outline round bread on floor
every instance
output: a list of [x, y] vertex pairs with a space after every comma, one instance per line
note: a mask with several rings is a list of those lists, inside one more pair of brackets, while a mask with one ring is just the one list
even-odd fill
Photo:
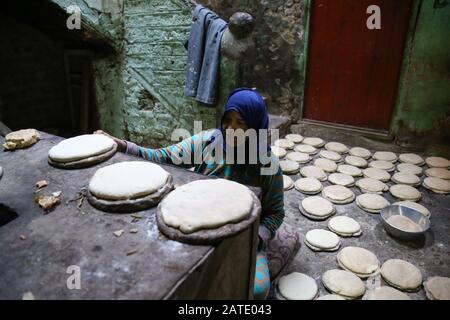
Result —
[[446, 180], [450, 180], [450, 170], [443, 168], [430, 168], [426, 170], [425, 171], [425, 175], [429, 177], [434, 177]]
[[350, 149], [349, 152], [350, 155], [360, 157], [367, 160], [368, 159], [372, 156], [371, 152], [367, 149], [360, 147], [354, 147]]
[[432, 156], [434, 157], [427, 157], [425, 161], [426, 163], [429, 167], [446, 168], [448, 169], [450, 166], [450, 160], [447, 159], [442, 157], [436, 157]]
[[337, 169], [337, 164], [329, 159], [319, 158], [314, 161], [314, 166], [318, 167], [325, 171], [326, 172], [335, 172]]
[[391, 176], [387, 171], [375, 168], [367, 168], [363, 170], [363, 176], [367, 178], [375, 179], [384, 182], [388, 182], [391, 178]]
[[395, 153], [387, 151], [377, 151], [379, 152], [375, 152], [372, 156], [373, 159], [376, 160], [392, 162], [392, 163], [397, 161], [398, 159], [397, 155]]
[[339, 162], [342, 160], [342, 156], [338, 153], [333, 151], [327, 150], [323, 150], [319, 152], [319, 156], [322, 158], [330, 160], [335, 162]]
[[337, 172], [350, 175], [354, 177], [357, 177], [362, 175], [362, 170], [359, 168], [358, 167], [346, 164], [341, 164], [343, 165], [339, 165], [337, 169]]
[[392, 288], [388, 286], [381, 286], [367, 292], [367, 294], [365, 300], [411, 300], [411, 298], [406, 294], [396, 289]]
[[317, 298], [316, 300], [346, 300], [345, 298], [336, 294], [326, 294], [328, 295], [324, 295]]
[[389, 189], [389, 187], [384, 183], [378, 180], [370, 178], [362, 178], [357, 181], [356, 184], [357, 187], [360, 188], [361, 192], [366, 193], [370, 193], [381, 194]]
[[331, 151], [341, 154], [347, 153], [349, 150], [347, 146], [341, 143], [337, 142], [329, 142], [324, 145], [325, 149]]
[[365, 211], [372, 213], [380, 213], [381, 210], [386, 207], [390, 205], [390, 203], [382, 196], [378, 194], [366, 193], [359, 195], [356, 198], [356, 205]]
[[299, 207], [300, 212], [307, 217], [314, 220], [323, 220], [327, 218], [335, 213], [335, 209], [331, 202], [319, 196], [311, 196], [302, 200]]
[[293, 152], [289, 152], [291, 153], [287, 154], [286, 159], [300, 163], [306, 163], [310, 161], [311, 159], [310, 155], [306, 153], [303, 153], [295, 151]]
[[275, 146], [288, 150], [293, 149], [295, 145], [294, 142], [291, 141], [287, 139], [279, 139], [274, 142], [274, 146]]
[[380, 263], [376, 256], [370, 251], [366, 249], [359, 247], [354, 247], [350, 246], [342, 249], [337, 255], [337, 259], [339, 266], [348, 271], [355, 273], [358, 277], [362, 278], [366, 278], [370, 276], [374, 276], [378, 274], [380, 270]]
[[350, 156], [346, 156], [344, 160], [346, 164], [354, 166], [361, 168], [363, 168], [367, 167], [368, 163], [366, 162], [368, 161], [363, 158], [349, 155]]
[[305, 236], [305, 243], [311, 250], [316, 251], [335, 251], [339, 249], [340, 243], [339, 237], [334, 233], [330, 231], [322, 229], [314, 229], [307, 232]]
[[418, 176], [422, 175], [423, 169], [420, 167], [416, 165], [405, 163], [401, 163], [397, 165], [397, 168], [398, 172], [406, 173], [411, 174], [418, 175]]
[[343, 237], [346, 237], [357, 236], [361, 235], [361, 227], [359, 223], [355, 220], [352, 218], [345, 216], [338, 216], [330, 219], [328, 223], [328, 228], [333, 232]]
[[423, 182], [423, 186], [428, 189], [436, 193], [441, 194], [446, 194], [450, 193], [450, 181], [434, 177], [426, 177]]
[[446, 277], [435, 276], [428, 278], [424, 284], [424, 288], [428, 299], [433, 300], [450, 300], [450, 278]]
[[351, 202], [355, 199], [355, 195], [352, 190], [346, 187], [339, 185], [331, 185], [323, 188], [322, 192], [322, 196], [332, 202], [338, 204], [346, 204]]
[[328, 181], [333, 184], [340, 185], [348, 187], [354, 186], [355, 180], [351, 175], [340, 173], [333, 173], [328, 176]]
[[284, 191], [286, 191], [292, 189], [294, 185], [294, 181], [289, 176], [285, 175], [283, 175], [283, 187]]
[[300, 167], [299, 163], [291, 160], [280, 160], [279, 163], [281, 169], [284, 174], [293, 174], [297, 173]]
[[423, 158], [416, 154], [410, 153], [399, 154], [399, 161], [403, 163], [407, 163], [419, 166], [421, 166], [425, 164], [425, 162]]
[[318, 179], [314, 178], [301, 178], [296, 181], [294, 185], [296, 189], [297, 190], [305, 194], [316, 194], [322, 191], [323, 187], [321, 183]]
[[285, 139], [289, 140], [295, 143], [296, 144], [301, 143], [303, 141], [304, 137], [302, 135], [296, 134], [287, 134], [285, 137]]
[[402, 184], [397, 184], [390, 187], [389, 190], [392, 196], [400, 200], [419, 201], [421, 197], [421, 193], [415, 188], [414, 187]]
[[398, 205], [403, 206], [416, 210], [420, 212], [426, 216], [429, 217], [431, 216], [431, 212], [424, 206], [416, 202], [408, 201], [401, 201], [393, 203], [393, 205]]
[[380, 160], [374, 160], [376, 161], [372, 161], [369, 163], [369, 167], [375, 168], [383, 170], [390, 172], [395, 170], [395, 165], [391, 162]]
[[307, 137], [301, 142], [304, 144], [312, 146], [316, 148], [320, 148], [320, 147], [324, 146], [325, 142], [323, 139], [316, 137]]
[[355, 299], [360, 297], [364, 294], [365, 290], [365, 286], [362, 280], [352, 273], [344, 270], [333, 269], [325, 272], [322, 276], [322, 282], [327, 290], [331, 292], [345, 297], [351, 299]]
[[287, 153], [287, 151], [283, 148], [275, 146], [271, 146], [271, 150], [273, 155], [278, 158], [281, 159], [285, 157]]
[[312, 146], [304, 144], [299, 144], [294, 147], [294, 151], [304, 153], [310, 154], [311, 155], [317, 153], [319, 150], [316, 148]]
[[314, 166], [305, 166], [300, 169], [300, 174], [304, 177], [309, 177], [318, 179], [320, 181], [325, 181], [327, 178], [327, 176], [324, 170], [318, 167]]
[[392, 181], [397, 184], [403, 184], [412, 186], [416, 186], [420, 185], [421, 181], [419, 177], [415, 175], [406, 173], [398, 172], [391, 177], [391, 179]]
[[381, 270], [381, 274], [384, 280], [390, 285], [398, 289], [403, 291], [407, 291], [411, 292], [419, 290], [422, 284], [422, 275], [419, 269], [410, 263], [404, 260], [398, 259], [391, 259], [382, 264]]
[[286, 300], [313, 300], [317, 296], [318, 290], [318, 286], [315, 280], [311, 277], [305, 274], [297, 272], [293, 272], [280, 278], [277, 284], [278, 293]]

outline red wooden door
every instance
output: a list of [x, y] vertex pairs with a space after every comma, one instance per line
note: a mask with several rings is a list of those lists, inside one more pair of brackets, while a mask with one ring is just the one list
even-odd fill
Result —
[[[309, 46], [305, 99], [304, 118], [314, 120], [380, 130], [388, 130], [398, 90], [398, 81], [402, 60], [405, 41], [412, 4], [412, 0], [312, 0]], [[366, 22], [371, 14], [365, 13], [370, 5], [380, 6], [381, 29], [368, 30]]]

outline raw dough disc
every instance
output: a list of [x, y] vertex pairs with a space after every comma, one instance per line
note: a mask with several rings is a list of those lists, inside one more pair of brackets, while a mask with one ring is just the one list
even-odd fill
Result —
[[399, 159], [398, 158], [396, 154], [392, 152], [386, 151], [377, 151], [379, 152], [375, 152], [372, 157], [375, 160], [386, 161], [394, 163], [395, 162]]
[[322, 196], [327, 199], [334, 203], [339, 204], [346, 204], [351, 202], [355, 199], [355, 195], [352, 190], [346, 187], [339, 185], [331, 185], [323, 188], [322, 192]]
[[271, 146], [271, 150], [274, 156], [281, 159], [285, 157], [287, 153], [287, 151], [283, 148], [275, 146]]
[[398, 172], [406, 173], [411, 174], [418, 175], [418, 176], [422, 175], [422, 172], [424, 170], [420, 167], [416, 165], [405, 163], [401, 163], [397, 165], [397, 168]]
[[302, 135], [296, 134], [287, 134], [285, 137], [285, 139], [289, 140], [295, 143], [296, 144], [301, 143], [303, 141], [304, 137]]
[[372, 156], [371, 152], [367, 149], [359, 147], [354, 147], [350, 149], [349, 152], [350, 155], [360, 157], [367, 160], [368, 159]]
[[389, 189], [389, 187], [384, 183], [378, 180], [370, 178], [362, 178], [357, 181], [356, 184], [357, 187], [360, 188], [361, 192], [366, 193], [370, 193], [381, 194]]
[[366, 193], [359, 195], [356, 198], [356, 205], [365, 211], [372, 213], [378, 213], [384, 208], [390, 205], [390, 203], [382, 196], [378, 194]]
[[296, 181], [294, 185], [296, 190], [306, 194], [316, 194], [322, 191], [323, 187], [321, 183], [318, 179], [314, 178], [301, 178]]
[[301, 153], [314, 154], [318, 152], [318, 149], [312, 146], [304, 144], [300, 144], [295, 146], [294, 151], [301, 152]]
[[364, 168], [368, 166], [367, 160], [364, 159], [364, 158], [348, 155], [350, 156], [346, 156], [344, 161], [345, 161], [346, 164], [354, 166], [361, 168]]
[[447, 159], [442, 157], [429, 157], [425, 159], [426, 164], [430, 167], [447, 168], [449, 168], [450, 166], [450, 160]]
[[331, 202], [319, 196], [311, 196], [302, 200], [299, 207], [301, 213], [310, 218], [317, 220], [323, 220], [327, 218], [335, 213], [335, 209]]
[[446, 277], [434, 276], [429, 278], [424, 282], [424, 286], [427, 297], [431, 300], [450, 300], [450, 278]]
[[338, 236], [334, 233], [330, 231], [322, 229], [314, 229], [307, 232], [305, 236], [305, 244], [309, 247], [314, 251], [334, 251], [338, 249], [340, 245], [340, 241]]
[[293, 174], [297, 173], [300, 167], [299, 163], [291, 160], [280, 160], [279, 163], [281, 169], [284, 174]]
[[304, 177], [310, 177], [318, 179], [320, 181], [325, 181], [327, 178], [327, 176], [325, 172], [321, 168], [314, 166], [305, 166], [300, 169], [300, 174]]
[[423, 158], [416, 154], [410, 153], [406, 153], [404, 154], [400, 154], [399, 157], [399, 161], [403, 163], [407, 163], [419, 166], [421, 166], [425, 164], [425, 162]]
[[326, 294], [328, 295], [324, 295], [317, 298], [316, 300], [346, 300], [345, 298], [336, 294]]
[[421, 196], [421, 193], [415, 188], [414, 187], [402, 184], [397, 184], [390, 187], [389, 191], [392, 195], [393, 196], [401, 200], [405, 200], [416, 201], [420, 200]]
[[337, 169], [337, 172], [350, 175], [354, 177], [361, 176], [362, 174], [362, 170], [359, 168], [351, 165], [345, 164], [341, 164], [343, 165], [339, 165]]
[[333, 232], [341, 236], [347, 237], [352, 236], [357, 236], [361, 234], [361, 227], [359, 223], [355, 220], [352, 218], [345, 216], [338, 216], [330, 219], [328, 223], [328, 228]]
[[347, 146], [341, 143], [337, 142], [329, 142], [324, 145], [325, 149], [331, 151], [341, 154], [347, 153], [348, 151], [349, 150]]
[[315, 280], [311, 277], [302, 273], [294, 272], [279, 278], [277, 285], [278, 293], [287, 300], [313, 300], [316, 296], [318, 292], [318, 286]]
[[430, 168], [426, 170], [425, 171], [425, 175], [429, 177], [435, 177], [440, 178], [446, 180], [450, 180], [450, 170], [443, 168]]
[[416, 186], [420, 185], [421, 181], [419, 177], [415, 175], [406, 173], [405, 173], [398, 172], [394, 174], [391, 179], [394, 183], [399, 184], [403, 184], [412, 186]]
[[337, 255], [337, 260], [339, 265], [344, 269], [351, 272], [355, 273], [358, 277], [363, 278], [376, 275], [380, 272], [380, 263], [377, 257], [370, 251], [366, 249], [359, 247], [354, 247], [350, 246], [342, 249]]
[[314, 166], [318, 167], [325, 171], [326, 172], [335, 172], [337, 169], [337, 164], [334, 162], [330, 160], [322, 158], [319, 158], [314, 161]]
[[304, 153], [293, 151], [295, 152], [289, 152], [291, 153], [287, 154], [286, 159], [300, 163], [306, 163], [310, 161], [311, 159], [310, 155], [306, 153]]
[[383, 170], [390, 172], [395, 170], [395, 165], [391, 162], [380, 160], [374, 160], [376, 161], [372, 161], [369, 163], [369, 167], [375, 168]]
[[58, 162], [65, 163], [88, 158], [94, 156], [100, 155], [109, 151], [115, 146], [115, 141], [105, 135], [97, 134], [87, 134], [67, 139], [62, 141], [50, 149], [48, 155], [53, 162]]
[[325, 272], [322, 276], [322, 281], [326, 289], [327, 289], [331, 292], [351, 299], [355, 299], [363, 295], [365, 291], [365, 286], [362, 280], [352, 273], [344, 270], [333, 269]]
[[327, 150], [323, 150], [319, 152], [319, 156], [322, 158], [330, 160], [336, 162], [338, 162], [342, 160], [342, 156], [338, 153], [333, 151]]
[[450, 181], [434, 177], [426, 177], [423, 182], [423, 186], [428, 189], [436, 193], [442, 194], [446, 194], [450, 193]]
[[252, 192], [244, 185], [231, 181], [223, 179], [207, 179], [190, 182], [177, 188], [166, 196], [158, 206], [158, 210], [161, 212], [164, 223], [168, 226], [177, 229], [186, 234], [195, 232], [197, 230], [218, 228], [227, 224], [240, 222], [248, 217], [251, 212], [253, 205], [253, 201]]
[[15, 131], [8, 133], [5, 137], [5, 141], [3, 145], [6, 150], [11, 150], [29, 147], [34, 144], [40, 140], [40, 135], [37, 130], [33, 129], [24, 129]]
[[401, 201], [393, 203], [393, 205], [398, 205], [407, 207], [418, 211], [425, 215], [425, 216], [430, 217], [431, 215], [430, 211], [427, 208], [420, 204], [415, 202], [409, 201]]
[[127, 162], [120, 162], [98, 169], [90, 180], [88, 189], [96, 198], [107, 200], [118, 200], [137, 199], [153, 193], [162, 188], [167, 182], [170, 174], [160, 166], [150, 162], [138, 161], [131, 161]]
[[293, 188], [294, 184], [293, 179], [286, 175], [283, 175], [283, 187], [284, 191], [291, 190], [289, 189]]
[[276, 146], [287, 150], [292, 149], [293, 149], [295, 145], [294, 142], [291, 141], [286, 139], [279, 139], [274, 142], [274, 146]]
[[312, 146], [316, 148], [322, 147], [325, 143], [325, 142], [323, 139], [315, 137], [305, 137], [303, 141], [304, 144]]
[[333, 173], [328, 176], [328, 181], [333, 184], [340, 185], [348, 187], [353, 186], [355, 182], [355, 179], [351, 175], [340, 173]]
[[381, 270], [381, 274], [384, 280], [390, 285], [394, 287], [403, 291], [415, 291], [419, 290], [422, 283], [422, 275], [419, 269], [410, 263], [404, 260], [398, 259], [390, 259], [383, 263]]
[[381, 286], [367, 292], [367, 296], [366, 296], [365, 300], [411, 300], [411, 298], [406, 294], [396, 289], [392, 288], [388, 286]]
[[386, 171], [381, 169], [373, 168], [367, 168], [363, 170], [363, 173], [364, 177], [374, 179], [379, 180], [383, 182], [387, 182], [391, 179], [391, 175]]

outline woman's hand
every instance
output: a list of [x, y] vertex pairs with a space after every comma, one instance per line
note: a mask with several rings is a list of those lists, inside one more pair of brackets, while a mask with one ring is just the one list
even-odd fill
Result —
[[96, 134], [101, 134], [106, 136], [112, 139], [117, 143], [118, 147], [118, 151], [121, 152], [125, 152], [127, 146], [125, 141], [117, 138], [107, 133], [102, 130], [97, 130], [93, 133]]

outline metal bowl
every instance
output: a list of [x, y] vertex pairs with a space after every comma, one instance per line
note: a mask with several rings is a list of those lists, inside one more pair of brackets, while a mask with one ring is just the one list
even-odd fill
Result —
[[[409, 241], [415, 240], [424, 235], [430, 226], [430, 221], [428, 217], [423, 214], [419, 211], [405, 206], [397, 205], [390, 205], [381, 210], [381, 217], [385, 228], [388, 233], [392, 236], [399, 239]], [[410, 219], [421, 227], [421, 231], [414, 232], [401, 229], [393, 225], [387, 221], [389, 217], [394, 215], [402, 215]]]

